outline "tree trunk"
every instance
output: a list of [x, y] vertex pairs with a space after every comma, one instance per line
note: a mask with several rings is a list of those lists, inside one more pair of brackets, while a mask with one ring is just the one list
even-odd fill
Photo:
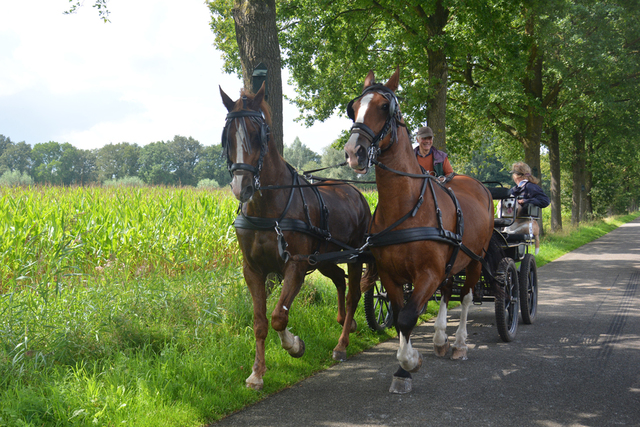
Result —
[[[443, 47], [433, 51], [427, 47], [429, 85], [433, 91], [427, 100], [427, 124], [432, 128], [434, 135], [433, 145], [438, 149], [446, 150], [446, 112], [448, 77], [448, 66], [447, 57]], [[430, 37], [436, 37], [444, 35], [444, 28], [447, 23], [449, 15], [449, 9], [444, 7], [441, 0], [437, 0], [434, 13], [427, 18], [427, 32]]]
[[552, 128], [549, 143], [549, 158], [551, 177], [550, 187], [551, 191], [550, 200], [551, 198], [551, 230], [554, 232], [558, 231], [562, 229], [562, 218], [561, 195], [561, 168], [560, 161], [559, 138], [558, 129], [556, 127]]
[[592, 217], [593, 215], [593, 208], [591, 192], [593, 180], [593, 174], [592, 172], [593, 168], [589, 160], [593, 158], [594, 150], [592, 142], [596, 134], [592, 134], [590, 140], [586, 147], [584, 166], [584, 178], [585, 192], [584, 196], [585, 204], [584, 215]]
[[585, 164], [584, 159], [585, 155], [584, 134], [580, 131], [576, 131], [574, 138], [573, 175], [572, 208], [572, 225], [578, 225], [583, 218], [584, 214], [583, 210], [584, 206], [583, 197], [585, 192], [584, 189], [584, 170]]
[[[524, 161], [531, 167], [532, 175], [540, 179], [541, 178], [540, 163], [540, 144], [544, 121], [544, 116], [541, 114], [539, 104], [542, 104], [543, 98], [543, 55], [540, 51], [537, 44], [533, 42], [530, 47], [528, 64], [525, 76], [522, 82], [525, 93], [538, 102], [530, 102], [527, 106], [527, 117], [525, 118], [526, 130], [526, 134], [523, 139], [525, 157]], [[525, 27], [525, 33], [532, 38], [535, 36], [535, 23], [533, 17], [527, 20]]]
[[428, 124], [432, 129], [434, 134], [433, 145], [438, 149], [446, 151], [446, 111], [447, 95], [448, 73], [448, 65], [446, 56], [443, 50], [428, 50], [429, 70], [429, 79], [430, 85], [434, 90], [433, 96], [427, 101], [427, 120]]
[[268, 97], [267, 101], [271, 108], [272, 116], [271, 135], [279, 152], [283, 154], [283, 99], [282, 95], [281, 60], [276, 21], [276, 9], [275, 0], [235, 0], [233, 14], [235, 24], [236, 36], [242, 67], [243, 81], [245, 90], [252, 90], [252, 75], [255, 68], [259, 63], [264, 63], [268, 69], [266, 89]]

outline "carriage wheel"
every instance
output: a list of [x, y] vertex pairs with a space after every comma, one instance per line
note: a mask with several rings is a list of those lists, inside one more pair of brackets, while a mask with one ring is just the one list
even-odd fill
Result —
[[376, 281], [373, 287], [364, 293], [364, 301], [365, 317], [368, 325], [372, 330], [381, 331], [393, 325], [393, 312], [386, 291], [380, 282]]
[[500, 262], [497, 272], [497, 278], [502, 289], [497, 290], [495, 298], [495, 308], [496, 322], [499, 334], [502, 340], [506, 342], [510, 342], [515, 338], [518, 324], [519, 311], [519, 295], [518, 272], [513, 259], [509, 258], [503, 258]]
[[519, 278], [520, 294], [521, 298], [520, 299], [522, 318], [525, 324], [532, 324], [536, 316], [537, 311], [538, 291], [538, 285], [537, 270], [535, 258], [532, 254], [526, 254], [523, 259], [520, 268]]

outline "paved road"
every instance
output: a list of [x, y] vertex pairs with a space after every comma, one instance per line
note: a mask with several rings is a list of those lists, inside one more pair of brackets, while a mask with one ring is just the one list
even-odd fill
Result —
[[[435, 358], [432, 348], [433, 324], [429, 322], [417, 328], [411, 340], [423, 355], [424, 362], [420, 371], [413, 375], [413, 390], [410, 394], [398, 395], [387, 393], [396, 366], [397, 339], [388, 341], [301, 382], [219, 422], [214, 426], [324, 426], [328, 427], [401, 426], [640, 426], [640, 220], [635, 220], [539, 269], [539, 296], [538, 315], [533, 325], [520, 324], [515, 341], [505, 344], [498, 337], [492, 303], [474, 306], [469, 315], [469, 360], [455, 361]], [[458, 309], [451, 311], [448, 332], [450, 338], [455, 331]]]

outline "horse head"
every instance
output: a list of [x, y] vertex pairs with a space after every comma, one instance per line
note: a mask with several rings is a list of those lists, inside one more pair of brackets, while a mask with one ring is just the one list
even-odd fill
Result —
[[354, 121], [350, 131], [351, 135], [344, 148], [346, 158], [350, 167], [358, 173], [366, 173], [377, 155], [392, 145], [396, 139], [397, 126], [401, 123], [401, 117], [395, 93], [399, 85], [399, 67], [387, 82], [383, 85], [375, 82], [375, 76], [373, 71], [369, 71], [364, 83], [362, 94], [349, 103], [347, 109], [348, 116]]
[[241, 92], [241, 98], [234, 102], [220, 87], [220, 91], [223, 103], [228, 111], [222, 137], [223, 156], [227, 159], [228, 169], [232, 177], [231, 185], [233, 194], [240, 202], [245, 203], [251, 199], [256, 190], [260, 188], [260, 174], [264, 158], [267, 152], [270, 133], [269, 126], [271, 121], [269, 108], [264, 99], [265, 88], [263, 84], [259, 91], [254, 95], [243, 90]]

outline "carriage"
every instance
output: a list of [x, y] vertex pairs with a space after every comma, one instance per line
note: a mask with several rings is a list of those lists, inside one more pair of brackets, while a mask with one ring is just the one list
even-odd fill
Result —
[[[540, 219], [540, 207], [526, 204], [520, 212], [514, 208], [517, 200], [509, 195], [509, 189], [494, 182], [485, 183], [498, 205], [497, 216], [494, 220], [494, 230], [506, 256], [502, 261], [507, 273], [503, 277], [501, 290], [496, 291], [484, 274], [474, 288], [474, 304], [479, 305], [486, 302], [495, 304], [496, 324], [501, 339], [506, 342], [512, 341], [516, 335], [520, 310], [522, 322], [526, 324], [532, 324], [537, 314], [538, 286], [535, 256], [532, 252], [535, 244], [534, 223]], [[384, 287], [378, 281], [363, 294], [365, 315], [368, 326], [373, 330], [381, 331], [393, 325], [393, 313]], [[460, 293], [465, 277], [464, 271], [452, 277], [454, 283], [452, 301], [461, 301]], [[412, 284], [404, 285], [405, 299], [410, 297], [412, 290]], [[431, 299], [437, 301], [442, 297], [438, 290]], [[515, 230], [524, 232], [511, 232], [517, 222], [522, 225]]]

